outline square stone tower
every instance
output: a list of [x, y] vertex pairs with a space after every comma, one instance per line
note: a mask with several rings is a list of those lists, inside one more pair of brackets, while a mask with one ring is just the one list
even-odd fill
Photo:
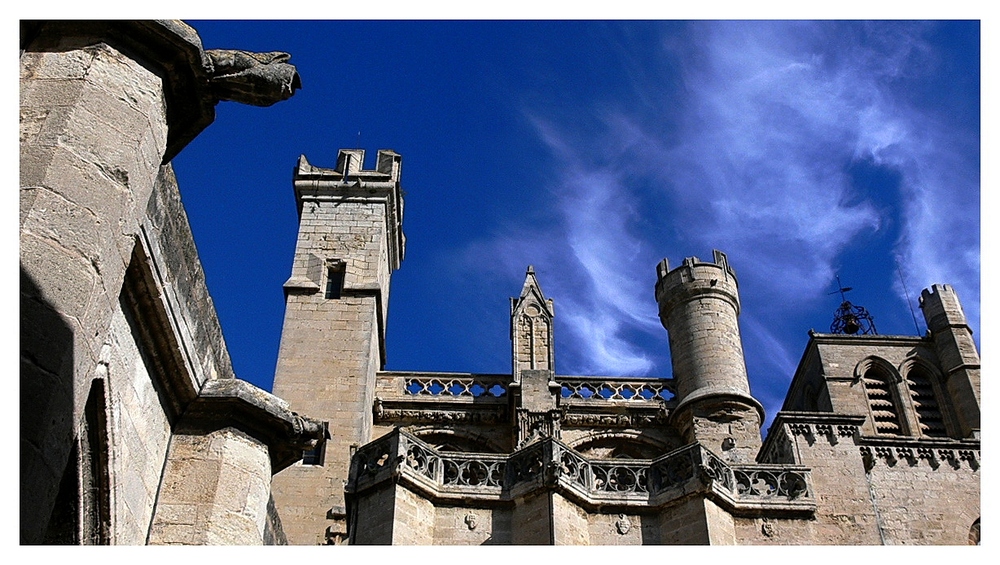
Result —
[[293, 178], [300, 220], [298, 237], [291, 276], [285, 284], [286, 310], [273, 391], [288, 401], [292, 409], [328, 423], [329, 440], [294, 466], [275, 476], [272, 492], [290, 544], [339, 543], [347, 533], [343, 486], [348, 477], [348, 464], [353, 450], [371, 441], [375, 378], [385, 361], [385, 325], [391, 272], [399, 267], [404, 251], [404, 238], [401, 227], [403, 204], [400, 184], [401, 156], [391, 150], [379, 150], [375, 170], [363, 170], [364, 150], [340, 150], [335, 170], [313, 167], [301, 156]]

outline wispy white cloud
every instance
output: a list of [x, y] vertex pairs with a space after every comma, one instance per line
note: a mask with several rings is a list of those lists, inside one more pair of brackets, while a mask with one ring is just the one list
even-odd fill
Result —
[[[633, 56], [623, 62], [624, 91], [643, 93], [636, 103], [598, 104], [579, 111], [600, 124], [583, 128], [544, 107], [531, 108], [530, 115], [537, 134], [550, 151], [558, 175], [549, 187], [560, 221], [521, 239], [491, 241], [494, 256], [523, 257], [529, 248], [535, 256], [545, 255], [550, 271], [567, 274], [542, 283], [559, 301], [559, 312], [572, 336], [558, 340], [573, 350], [577, 370], [601, 373], [646, 373], [654, 368], [654, 360], [632, 343], [636, 332], [663, 337], [652, 301], [652, 266], [665, 251], [688, 255], [719, 247], [738, 260], [741, 283], [748, 282], [779, 311], [792, 312], [825, 295], [836, 272], [838, 257], [867, 234], [898, 224], [900, 235], [894, 253], [902, 258], [911, 292], [937, 281], [956, 284], [976, 328], [979, 308], [978, 140], [963, 139], [953, 124], [912, 101], [901, 82], [917, 77], [935, 63], [936, 53], [921, 38], [926, 25], [901, 22], [863, 25], [844, 22], [693, 23], [683, 38], [663, 37], [661, 56], [671, 59], [674, 78], [662, 77], [662, 91], [654, 95], [658, 77], [640, 76]], [[851, 184], [850, 166], [861, 159], [899, 174], [898, 194], [882, 194], [878, 203]], [[797, 360], [764, 323], [744, 314], [744, 326], [761, 335], [757, 345], [781, 354], [769, 361], [775, 370], [790, 372]], [[666, 200], [671, 215], [654, 231], [640, 221], [650, 199]]]
[[[652, 296], [654, 265], [648, 244], [632, 226], [641, 216], [635, 208], [635, 197], [614, 165], [596, 165], [583, 155], [589, 149], [575, 145], [577, 140], [543, 119], [532, 118], [535, 130], [557, 160], [557, 180], [547, 187], [557, 218], [555, 223], [542, 226], [509, 226], [502, 230], [504, 234], [476, 242], [465, 249], [463, 262], [482, 268], [482, 257], [492, 257], [495, 274], [509, 275], [521, 271], [529, 260], [536, 262], [539, 281], [546, 295], [556, 297], [557, 327], [572, 334], [557, 337], [557, 344], [565, 350], [557, 350], [557, 365], [562, 373], [644, 375], [654, 369], [655, 363], [650, 354], [627, 337], [636, 331], [665, 338]], [[637, 277], [636, 273], [648, 273], [648, 278]]]
[[691, 205], [709, 198], [710, 220], [689, 236], [697, 243], [723, 245], [745, 262], [769, 267], [748, 272], [765, 278], [758, 283], [794, 305], [828, 288], [837, 257], [863, 233], [881, 229], [887, 218], [877, 205], [855, 193], [846, 170], [853, 161], [865, 159], [899, 173], [899, 194], [881, 196], [894, 201], [902, 230], [896, 252], [904, 258], [909, 286], [919, 288], [947, 279], [971, 291], [963, 299], [978, 313], [978, 141], [943, 117], [942, 107], [936, 112], [915, 103], [906, 85], [929, 72], [940, 57], [922, 38], [926, 23], [839, 24], [827, 23], [697, 24], [690, 37], [703, 56], [684, 64], [688, 105], [680, 144], [663, 153], [661, 161], [672, 197]]

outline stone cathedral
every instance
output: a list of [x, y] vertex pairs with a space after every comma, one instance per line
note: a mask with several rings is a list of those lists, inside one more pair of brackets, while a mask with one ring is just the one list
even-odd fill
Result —
[[510, 305], [510, 372], [491, 374], [385, 371], [385, 334], [391, 277], [404, 260], [402, 156], [382, 149], [368, 169], [362, 149], [342, 149], [330, 167], [314, 166], [302, 155], [291, 179], [300, 219], [291, 274], [284, 284], [286, 310], [272, 394], [238, 379], [234, 373], [169, 160], [212, 121], [220, 100], [268, 107], [292, 96], [301, 83], [288, 54], [204, 49], [196, 31], [182, 22], [22, 22], [20, 62], [20, 539], [22, 544], [506, 544], [607, 545], [978, 544], [980, 535], [980, 359], [958, 297], [947, 283], [924, 289], [919, 302], [929, 331], [923, 336], [878, 335], [865, 310], [844, 300], [829, 333], [811, 332], [781, 410], [763, 435], [764, 409], [750, 392], [740, 333], [739, 259], [714, 250], [711, 258], [660, 262], [652, 292], [672, 358], [672, 378], [565, 375], [556, 372], [555, 305], [530, 266]]

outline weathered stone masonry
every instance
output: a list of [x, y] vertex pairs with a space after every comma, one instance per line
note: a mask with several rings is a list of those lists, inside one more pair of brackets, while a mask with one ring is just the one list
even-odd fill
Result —
[[388, 279], [402, 255], [399, 155], [380, 150], [377, 169], [365, 171], [360, 150], [341, 150], [335, 169], [319, 169], [301, 158], [294, 180], [302, 217], [292, 276], [286, 284], [287, 310], [275, 388], [294, 405], [330, 423], [331, 438], [322, 457], [295, 465], [275, 477], [275, 498], [291, 543], [425, 544], [955, 544], [979, 538], [979, 359], [953, 289], [937, 284], [921, 296], [930, 334], [920, 337], [812, 333], [784, 406], [762, 443], [763, 407], [750, 393], [738, 322], [740, 306], [736, 273], [725, 254], [715, 251], [709, 263], [690, 256], [673, 270], [665, 259], [659, 266], [655, 296], [672, 355], [673, 379], [558, 375], [555, 370], [552, 300], [545, 297], [531, 266], [519, 296], [511, 299], [511, 372], [507, 374], [429, 373], [381, 370]]
[[511, 371], [491, 374], [384, 371], [390, 274], [401, 266], [405, 248], [400, 154], [382, 149], [369, 170], [362, 149], [340, 150], [334, 169], [316, 167], [301, 156], [292, 179], [301, 220], [292, 271], [285, 285], [286, 311], [273, 395], [235, 378], [169, 161], [214, 119], [214, 106], [225, 99], [264, 107], [289, 98], [301, 84], [288, 54], [204, 49], [194, 29], [175, 21], [126, 22], [21, 22], [20, 159], [20, 538], [22, 543], [117, 544], [955, 544], [978, 543], [980, 532], [980, 358], [957, 296], [949, 285], [934, 285], [920, 295], [928, 332], [924, 337], [811, 333], [782, 408], [762, 442], [763, 409], [750, 390], [740, 338], [738, 278], [726, 255], [716, 250], [710, 262], [689, 256], [673, 269], [666, 259], [658, 265], [654, 296], [673, 362], [671, 378], [559, 375], [555, 369], [554, 300], [545, 297], [532, 266], [510, 308]]
[[202, 543], [255, 544], [285, 540], [270, 505], [270, 475], [294, 462], [325, 433], [318, 423], [298, 416], [281, 400], [235, 378], [169, 161], [214, 118], [214, 105], [224, 98], [263, 106], [288, 98], [300, 84], [294, 68], [279, 57], [203, 49], [195, 31], [181, 22], [21, 21], [20, 126], [20, 477], [20, 543], [145, 544]]

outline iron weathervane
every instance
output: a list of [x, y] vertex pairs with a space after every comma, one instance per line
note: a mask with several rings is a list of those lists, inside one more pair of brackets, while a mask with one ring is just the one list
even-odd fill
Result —
[[840, 293], [842, 301], [836, 312], [830, 328], [831, 333], [837, 334], [862, 335], [877, 335], [874, 320], [864, 307], [854, 305], [846, 299], [845, 293], [852, 290], [852, 287], [843, 287], [837, 275], [838, 290], [828, 294]]

